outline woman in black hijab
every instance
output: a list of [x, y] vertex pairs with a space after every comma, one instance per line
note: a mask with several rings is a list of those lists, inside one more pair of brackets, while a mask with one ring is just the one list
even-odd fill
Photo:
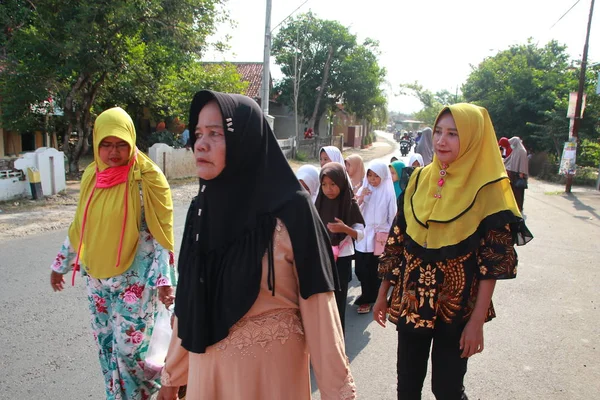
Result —
[[162, 377], [164, 386], [158, 399], [172, 399], [178, 386], [187, 384], [187, 399], [310, 399], [309, 355], [317, 377], [322, 398], [338, 398], [342, 392], [348, 400], [355, 397], [355, 389], [344, 350], [343, 336], [333, 292], [340, 285], [333, 269], [334, 259], [327, 233], [308, 195], [298, 183], [258, 105], [247, 96], [201, 91], [196, 94], [191, 106], [189, 119], [190, 141], [196, 161], [201, 188], [189, 207], [179, 261], [179, 282], [176, 299], [174, 332]]

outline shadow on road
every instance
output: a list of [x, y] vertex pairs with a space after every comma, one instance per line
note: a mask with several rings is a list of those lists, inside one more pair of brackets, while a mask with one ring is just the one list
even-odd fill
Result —
[[[591, 216], [597, 220], [600, 220], [600, 215], [595, 207], [585, 203], [581, 200], [590, 200], [587, 198], [592, 196], [599, 197], [595, 194], [575, 193], [569, 193], [564, 196], [571, 201], [576, 210], [580, 211], [584, 211], [588, 212]], [[583, 218], [585, 217], [579, 216], [574, 216], [577, 218]]]

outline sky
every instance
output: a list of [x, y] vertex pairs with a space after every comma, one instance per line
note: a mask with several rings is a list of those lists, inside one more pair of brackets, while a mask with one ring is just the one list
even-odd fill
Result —
[[[582, 0], [559, 22], [560, 17], [578, 0], [407, 0], [308, 0], [296, 13], [311, 11], [319, 18], [338, 21], [349, 28], [359, 41], [370, 38], [380, 42], [379, 64], [387, 69], [388, 109], [411, 114], [422, 107], [414, 96], [398, 96], [399, 84], [417, 82], [433, 92], [445, 89], [454, 92], [465, 82], [473, 66], [477, 66], [482, 60], [512, 45], [525, 44], [530, 37], [539, 47], [554, 39], [568, 46], [567, 50], [573, 59], [580, 59], [583, 49], [591, 0]], [[204, 61], [228, 61], [247, 62], [263, 60], [266, 0], [228, 0], [225, 5], [237, 26], [220, 25], [212, 39], [222, 39], [228, 34], [230, 49], [224, 53], [207, 52]], [[306, 0], [272, 0], [271, 26], [277, 35], [277, 26]], [[589, 46], [588, 63], [600, 62], [600, 5], [598, 3], [592, 25]], [[271, 57], [272, 75], [274, 79], [280, 78], [281, 74]]]

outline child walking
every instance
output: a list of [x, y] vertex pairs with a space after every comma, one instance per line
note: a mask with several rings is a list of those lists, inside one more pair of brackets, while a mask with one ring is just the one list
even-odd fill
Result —
[[355, 271], [357, 276], [361, 283], [362, 294], [354, 303], [359, 306], [357, 312], [362, 315], [371, 312], [371, 304], [375, 302], [381, 281], [378, 276], [378, 257], [382, 252], [387, 240], [387, 235], [397, 211], [396, 197], [390, 171], [384, 162], [374, 161], [369, 166], [367, 174], [358, 197], [358, 202], [365, 220], [365, 232], [362, 240], [356, 240]]
[[322, 221], [328, 230], [334, 253], [337, 257], [336, 264], [341, 288], [335, 292], [336, 302], [342, 326], [345, 332], [345, 313], [348, 287], [348, 283], [351, 277], [351, 262], [354, 252], [353, 239], [359, 241], [363, 239], [365, 222], [350, 187], [344, 167], [336, 162], [330, 162], [323, 167], [320, 173], [320, 179], [321, 185], [315, 205]]

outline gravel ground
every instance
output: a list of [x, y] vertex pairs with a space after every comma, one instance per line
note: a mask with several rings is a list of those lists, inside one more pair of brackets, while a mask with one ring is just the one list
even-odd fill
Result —
[[[19, 199], [0, 203], [0, 240], [5, 239], [22, 237], [65, 228], [70, 224], [75, 212], [79, 195], [79, 181], [68, 181], [66, 191], [54, 196], [49, 196], [42, 200]], [[197, 194], [198, 184], [195, 178], [170, 181], [172, 192], [173, 200], [176, 205], [186, 204]], [[366, 162], [386, 155], [394, 151], [396, 144], [381, 136], [369, 149], [347, 149], [343, 155], [360, 154]], [[294, 160], [290, 160], [291, 167], [295, 170], [304, 164], [310, 163], [318, 166], [318, 161], [299, 162]]]

